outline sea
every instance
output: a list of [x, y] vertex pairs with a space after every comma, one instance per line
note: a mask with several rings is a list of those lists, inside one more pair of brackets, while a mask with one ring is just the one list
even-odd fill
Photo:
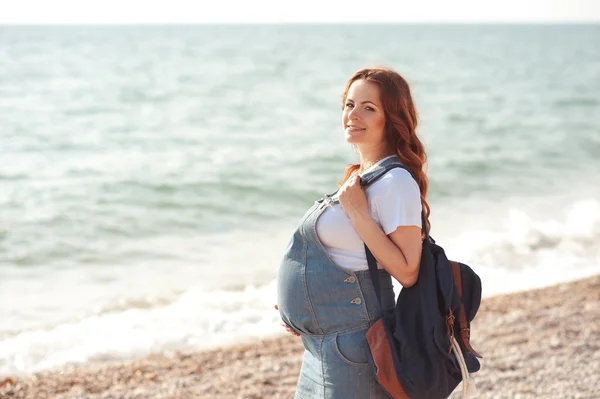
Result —
[[154, 353], [200, 350], [284, 334], [275, 310], [277, 269], [284, 249], [299, 220], [316, 199], [335, 190], [347, 164], [358, 162], [358, 153], [344, 140], [341, 121], [341, 96], [347, 80], [358, 69], [381, 66], [393, 68], [410, 83], [419, 116], [418, 133], [427, 150], [432, 236], [451, 258], [469, 264], [482, 277], [484, 297], [546, 286], [600, 273], [600, 25], [516, 25], [272, 24], [268, 25], [0, 26], [0, 375], [20, 375], [94, 361], [138, 358]]

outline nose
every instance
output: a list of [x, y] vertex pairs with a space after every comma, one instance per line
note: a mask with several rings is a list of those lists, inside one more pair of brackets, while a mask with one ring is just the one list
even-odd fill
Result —
[[357, 110], [357, 107], [355, 107], [351, 109], [348, 114], [348, 119], [350, 120], [354, 119], [358, 119], [358, 115], [355, 111]]

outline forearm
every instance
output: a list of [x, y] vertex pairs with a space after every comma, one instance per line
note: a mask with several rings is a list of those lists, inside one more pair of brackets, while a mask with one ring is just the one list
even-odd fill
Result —
[[418, 274], [418, 267], [411, 266], [402, 250], [389, 238], [371, 217], [368, 213], [367, 214], [355, 215], [351, 216], [351, 220], [354, 227], [358, 234], [371, 251], [378, 263], [405, 287], [409, 287], [416, 282]]

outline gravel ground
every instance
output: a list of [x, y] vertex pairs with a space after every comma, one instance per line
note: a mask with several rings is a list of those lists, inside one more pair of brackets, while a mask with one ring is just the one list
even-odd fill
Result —
[[[472, 375], [478, 390], [476, 398], [562, 398], [600, 399], [600, 275], [582, 280], [542, 289], [493, 297], [485, 299], [472, 326], [472, 344], [477, 351], [483, 355], [481, 371]], [[22, 379], [14, 377], [0, 381], [0, 398], [218, 398], [227, 399], [292, 398], [299, 371], [303, 349], [299, 339], [290, 335], [283, 336], [236, 346], [192, 353], [176, 353], [171, 356], [154, 355], [138, 360], [90, 363], [37, 374]], [[451, 398], [460, 398], [460, 385]]]

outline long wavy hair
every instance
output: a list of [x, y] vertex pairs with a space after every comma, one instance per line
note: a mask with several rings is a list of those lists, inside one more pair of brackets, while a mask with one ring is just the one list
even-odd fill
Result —
[[[424, 168], [427, 158], [423, 145], [416, 133], [417, 122], [418, 116], [413, 101], [409, 85], [403, 77], [393, 70], [385, 68], [369, 68], [357, 71], [348, 81], [342, 96], [342, 111], [344, 108], [349, 90], [352, 83], [360, 79], [377, 84], [379, 88], [385, 117], [385, 130], [384, 135], [388, 149], [395, 149], [400, 161], [409, 168], [416, 180], [420, 189], [422, 206], [424, 211], [428, 230], [431, 226], [429, 220], [430, 208], [426, 200], [428, 188], [428, 180]], [[360, 168], [360, 164], [349, 164], [345, 170], [345, 174], [342, 184], [356, 171]]]

